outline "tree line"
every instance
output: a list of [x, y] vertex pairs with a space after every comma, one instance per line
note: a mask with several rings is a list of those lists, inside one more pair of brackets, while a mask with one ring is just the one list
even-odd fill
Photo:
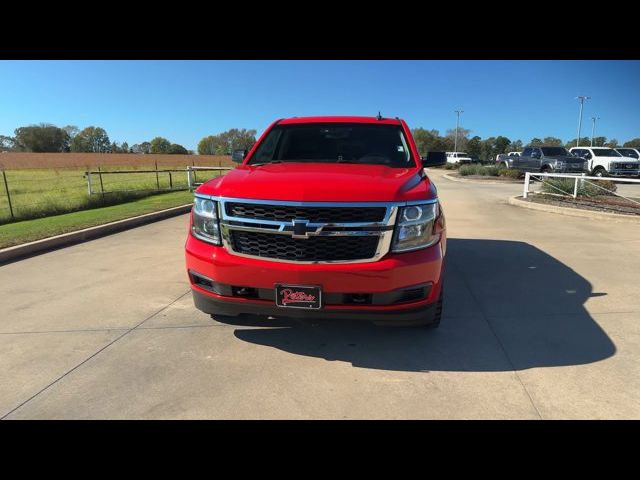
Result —
[[[497, 155], [514, 151], [521, 151], [526, 146], [562, 146], [568, 149], [576, 146], [576, 137], [565, 143], [560, 138], [552, 137], [539, 138], [535, 137], [525, 144], [520, 140], [511, 140], [504, 136], [491, 137], [484, 139], [478, 136], [470, 137], [471, 129], [458, 128], [457, 151], [464, 152], [477, 157], [480, 161], [493, 161]], [[428, 151], [454, 151], [455, 139], [455, 129], [446, 130], [445, 136], [441, 136], [438, 130], [429, 130], [422, 128], [414, 128], [412, 132], [419, 153], [424, 156]], [[593, 146], [616, 148], [620, 146], [616, 139], [608, 140], [603, 136], [593, 138]], [[625, 147], [640, 147], [640, 138], [635, 138], [621, 145]], [[588, 146], [592, 143], [590, 137], [581, 137], [579, 144], [583, 146]]]
[[31, 125], [15, 129], [13, 137], [0, 134], [0, 150], [24, 152], [35, 152], [40, 153], [44, 152], [113, 153], [136, 153], [177, 154], [190, 154], [194, 153], [181, 145], [173, 143], [162, 137], [156, 137], [151, 140], [129, 146], [126, 141], [120, 144], [111, 141], [105, 129], [91, 125], [81, 130], [75, 126], [69, 125], [61, 128], [51, 124], [42, 123], [37, 125]]
[[[58, 127], [54, 125], [42, 123], [42, 124], [16, 128], [14, 137], [0, 135], [0, 150], [35, 152], [80, 152], [103, 153], [184, 154], [194, 153], [181, 145], [173, 143], [162, 137], [156, 137], [151, 140], [129, 146], [127, 142], [118, 143], [110, 141], [108, 134], [103, 128], [92, 126], [80, 130], [75, 126]], [[489, 137], [484, 139], [478, 136], [470, 137], [471, 129], [458, 128], [457, 145], [455, 139], [455, 129], [450, 129], [443, 135], [436, 129], [413, 128], [412, 133], [419, 152], [423, 156], [430, 151], [453, 151], [454, 147], [459, 151], [468, 153], [483, 161], [492, 161], [496, 155], [513, 151], [520, 151], [526, 146], [562, 146], [569, 148], [576, 146], [576, 138], [572, 139], [565, 143], [558, 137], [532, 138], [526, 145], [520, 140], [511, 140], [504, 136]], [[197, 147], [197, 153], [201, 155], [229, 155], [235, 149], [249, 150], [256, 141], [256, 129], [232, 129], [202, 138]], [[617, 140], [600, 136], [594, 138], [594, 146], [602, 146], [614, 148], [620, 145]], [[640, 147], [640, 138], [635, 138], [623, 144], [624, 147]], [[579, 145], [590, 146], [590, 137], [581, 137]]]

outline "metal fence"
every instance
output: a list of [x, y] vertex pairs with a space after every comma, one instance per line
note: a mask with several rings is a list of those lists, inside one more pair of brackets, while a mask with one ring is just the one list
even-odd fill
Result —
[[134, 167], [110, 168], [98, 167], [94, 169], [74, 167], [50, 169], [0, 169], [0, 224], [20, 220], [42, 217], [124, 202], [156, 193], [180, 191], [191, 191], [204, 182], [231, 169], [230, 167], [208, 167], [158, 168], [153, 166], [138, 170]]

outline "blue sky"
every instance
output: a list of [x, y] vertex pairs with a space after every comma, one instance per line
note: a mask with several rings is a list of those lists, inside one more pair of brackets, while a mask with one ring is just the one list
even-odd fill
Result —
[[160, 135], [193, 150], [202, 137], [232, 128], [255, 128], [259, 135], [275, 118], [312, 115], [376, 115], [379, 109], [385, 116], [401, 116], [413, 127], [436, 129], [442, 133], [455, 126], [454, 110], [462, 108], [461, 125], [482, 137], [501, 135], [527, 142], [533, 137], [558, 136], [564, 141], [576, 137], [578, 114], [577, 94], [593, 97], [585, 104], [582, 136], [591, 135], [591, 116], [601, 117], [596, 126], [596, 134], [624, 141], [640, 136], [640, 61], [0, 61], [0, 134], [11, 135], [16, 127], [43, 122], [64, 126], [70, 124], [82, 128], [92, 125], [104, 127], [113, 141], [135, 144]]

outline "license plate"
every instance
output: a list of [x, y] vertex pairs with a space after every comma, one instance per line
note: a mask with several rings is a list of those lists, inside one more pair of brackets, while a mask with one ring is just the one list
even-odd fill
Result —
[[280, 307], [310, 309], [321, 309], [321, 286], [277, 285], [276, 286], [276, 305]]

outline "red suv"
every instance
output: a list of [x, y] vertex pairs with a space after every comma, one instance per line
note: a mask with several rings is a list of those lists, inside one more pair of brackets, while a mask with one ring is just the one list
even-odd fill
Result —
[[186, 247], [186, 263], [196, 308], [215, 316], [234, 316], [246, 314], [280, 317], [363, 319], [386, 325], [439, 325], [442, 310], [443, 270], [446, 247], [445, 219], [435, 186], [423, 170], [429, 160], [420, 158], [409, 128], [403, 120], [378, 117], [314, 117], [282, 119], [271, 124], [250, 151], [233, 151], [233, 159], [242, 164], [225, 175], [203, 184], [196, 190]]

